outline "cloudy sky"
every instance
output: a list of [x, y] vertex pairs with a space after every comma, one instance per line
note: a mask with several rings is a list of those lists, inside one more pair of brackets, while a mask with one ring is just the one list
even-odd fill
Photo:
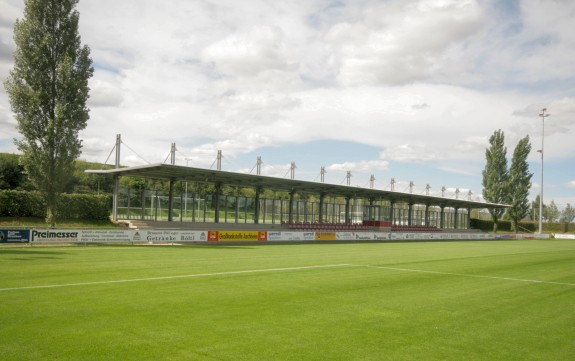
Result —
[[[105, 163], [114, 145], [116, 134], [123, 135], [122, 165], [166, 162], [172, 142], [177, 144], [177, 164], [205, 168], [213, 167], [218, 149], [224, 153], [222, 170], [253, 173], [258, 155], [263, 159], [262, 175], [289, 177], [290, 162], [296, 162], [296, 179], [319, 181], [321, 166], [326, 168], [325, 182], [346, 185], [346, 173], [351, 170], [353, 186], [369, 187], [370, 175], [375, 175], [375, 188], [389, 189], [393, 177], [396, 191], [409, 191], [409, 182], [414, 181], [413, 193], [425, 194], [428, 183], [432, 194], [441, 194], [441, 187], [447, 187], [445, 196], [454, 197], [456, 188], [475, 199], [481, 194], [481, 182], [489, 136], [498, 129], [504, 130], [509, 159], [518, 141], [529, 134], [533, 147], [530, 163], [533, 180], [533, 198], [540, 191], [542, 122], [538, 115], [543, 107], [552, 115], [545, 120], [545, 204], [553, 200], [558, 206], [575, 205], [575, 113], [575, 1], [566, 0], [206, 0], [81, 0], [78, 6], [82, 42], [90, 47], [96, 75], [91, 80], [91, 119], [81, 135], [84, 145], [82, 159]], [[23, 16], [24, 0], [0, 0], [0, 78], [4, 80], [12, 66], [14, 20]], [[20, 137], [3, 86], [0, 90], [0, 152], [16, 152], [12, 139]]]

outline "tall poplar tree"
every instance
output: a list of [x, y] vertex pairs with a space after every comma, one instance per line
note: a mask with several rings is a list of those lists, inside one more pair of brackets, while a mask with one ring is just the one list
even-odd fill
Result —
[[82, 46], [78, 32], [79, 14], [75, 8], [79, 0], [25, 0], [24, 19], [17, 20], [14, 29], [14, 39], [17, 47], [14, 56], [14, 66], [5, 84], [22, 139], [15, 141], [18, 148], [23, 154], [22, 161], [29, 177], [44, 196], [47, 204], [46, 220], [50, 226], [54, 226], [56, 221], [56, 205], [58, 196], [63, 190], [73, 172], [74, 161], [81, 153], [81, 141], [78, 137], [79, 132], [86, 127], [89, 113], [86, 103], [89, 97], [88, 79], [93, 75], [92, 63], [89, 46]]
[[[508, 171], [507, 170], [507, 160], [506, 156], [507, 150], [504, 144], [504, 133], [500, 130], [496, 130], [489, 140], [490, 146], [486, 151], [486, 165], [483, 171], [483, 182], [482, 180], [483, 189], [482, 193], [485, 200], [492, 203], [503, 204], [507, 200], [506, 196]], [[497, 223], [505, 211], [505, 209], [499, 208], [488, 208], [494, 222], [494, 232], [497, 232]]]
[[517, 226], [519, 221], [529, 215], [530, 207], [530, 203], [528, 198], [531, 185], [531, 179], [533, 174], [529, 172], [529, 166], [526, 159], [531, 151], [531, 145], [529, 141], [529, 136], [524, 137], [526, 138], [521, 139], [515, 148], [509, 172], [508, 180], [507, 203], [512, 206], [508, 210], [508, 214], [511, 220], [513, 231], [517, 232]]
[[575, 218], [575, 207], [572, 207], [568, 202], [562, 213], [562, 216], [561, 221], [567, 223], [572, 223]]

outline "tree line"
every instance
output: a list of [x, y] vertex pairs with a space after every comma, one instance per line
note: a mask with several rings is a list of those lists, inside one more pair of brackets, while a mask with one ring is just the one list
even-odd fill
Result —
[[[500, 128], [492, 134], [489, 140], [490, 145], [486, 150], [486, 164], [482, 174], [483, 196], [486, 201], [501, 204], [507, 204], [511, 207], [505, 208], [489, 209], [494, 225], [494, 232], [497, 232], [497, 222], [505, 216], [512, 222], [512, 230], [517, 232], [518, 223], [522, 220], [529, 218], [534, 221], [539, 219], [540, 197], [536, 197], [535, 201], [529, 202], [529, 192], [532, 184], [531, 179], [533, 175], [529, 170], [527, 159], [531, 150], [531, 146], [528, 135], [520, 140], [514, 150], [510, 167], [508, 167], [507, 152], [504, 133]], [[543, 203], [543, 218], [548, 222], [559, 221], [569, 223], [575, 219], [575, 210], [569, 203], [561, 213], [553, 200], [548, 206]]]

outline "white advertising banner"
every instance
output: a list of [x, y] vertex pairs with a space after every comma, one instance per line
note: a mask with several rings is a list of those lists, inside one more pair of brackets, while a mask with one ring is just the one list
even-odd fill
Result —
[[79, 230], [79, 242], [129, 242], [140, 241], [137, 235], [137, 231], [133, 230], [115, 230], [110, 229], [106, 230]]
[[557, 239], [575, 239], [575, 235], [573, 234], [556, 234], [553, 236]]
[[[210, 232], [206, 230], [147, 230], [113, 229], [39, 229], [30, 231], [31, 242], [89, 243], [109, 242], [171, 244], [184, 243], [208, 242]], [[259, 235], [265, 235], [265, 237], [257, 240], [275, 242], [286, 241], [377, 241], [390, 240], [394, 241], [411, 240], [469, 240], [532, 238], [534, 235], [495, 235], [484, 233], [440, 233], [364, 232], [345, 231], [341, 232], [288, 231], [264, 231], [260, 232], [250, 232]], [[575, 239], [575, 235], [558, 235], [554, 238]]]
[[72, 230], [68, 229], [64, 230], [50, 229], [40, 229], [38, 230], [32, 230], [32, 242], [80, 242], [82, 230]]
[[160, 243], [199, 242], [207, 242], [207, 231], [181, 231], [159, 230], [128, 230], [106, 229], [81, 229], [77, 230], [69, 229], [40, 229], [31, 231], [32, 238], [32, 242], [58, 242], [71, 243], [75, 242], [86, 243], [109, 242], [137, 242]]
[[347, 241], [353, 241], [372, 240], [376, 241], [377, 240], [388, 240], [392, 239], [391, 237], [391, 233], [385, 232], [356, 232], [349, 231], [345, 232], [336, 232], [336, 240]]
[[311, 241], [315, 240], [315, 232], [307, 232], [285, 231], [267, 231], [267, 240], [270, 241]]
[[177, 230], [141, 230], [140, 233], [143, 242], [162, 243], [196, 242], [207, 242], [208, 231], [199, 231], [183, 230], [185, 231]]

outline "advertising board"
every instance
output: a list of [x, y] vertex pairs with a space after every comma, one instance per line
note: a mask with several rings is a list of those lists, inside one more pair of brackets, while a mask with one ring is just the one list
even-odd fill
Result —
[[324, 241], [332, 241], [336, 240], [336, 232], [315, 232], [315, 240]]
[[156, 230], [128, 230], [106, 229], [83, 229], [79, 230], [63, 229], [39, 229], [30, 231], [31, 239], [32, 242], [47, 242], [76, 243], [121, 242], [128, 243], [137, 242], [160, 243], [199, 242], [206, 242], [208, 231], [188, 231]]
[[315, 232], [288, 231], [267, 231], [267, 240], [270, 241], [311, 241], [315, 240]]
[[575, 241], [575, 234], [556, 234], [555, 233], [554, 238], [559, 239], [574, 239]]
[[262, 231], [209, 231], [209, 241], [218, 241], [222, 242], [229, 241], [266, 241], [268, 232]]
[[0, 229], [0, 243], [30, 243], [30, 230], [22, 230], [4, 229]]
[[[484, 239], [526, 239], [533, 238], [533, 235], [495, 235], [484, 233], [436, 233], [368, 232], [344, 231], [339, 232], [331, 231], [324, 232], [308, 231], [242, 231], [172, 230], [143, 230], [121, 229], [50, 229], [16, 230], [2, 229], [0, 233], [0, 243], [54, 242], [67, 243], [105, 243], [112, 242], [161, 244], [165, 243], [174, 244], [180, 243], [213, 242], [235, 242], [240, 241], [253, 242], [308, 241], [350, 241], [391, 240], [395, 241], [408, 240], [453, 240]], [[575, 238], [571, 235], [555, 235], [555, 238]]]

